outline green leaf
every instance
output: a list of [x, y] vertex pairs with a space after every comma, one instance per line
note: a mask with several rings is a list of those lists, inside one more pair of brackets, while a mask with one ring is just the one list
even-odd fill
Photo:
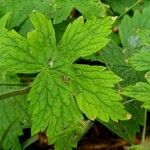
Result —
[[9, 12], [12, 12], [11, 16], [8, 22], [8, 27], [11, 28], [21, 25], [28, 17], [30, 13], [34, 10], [38, 10], [44, 13], [49, 13], [50, 11], [50, 4], [49, 0], [43, 0], [45, 1], [37, 0], [28, 0], [24, 1], [20, 0], [1, 0], [0, 3], [0, 14], [1, 16]]
[[122, 88], [123, 87], [137, 82], [140, 80], [140, 81], [144, 81], [145, 80], [143, 76], [144, 76], [144, 74], [143, 72], [139, 72], [134, 69], [127, 61], [128, 58], [125, 53], [124, 49], [120, 47], [112, 40], [110, 41], [104, 49], [98, 53], [89, 57], [89, 58], [93, 60], [102, 62], [106, 64], [107, 68], [111, 70], [123, 79], [120, 83]]
[[106, 14], [106, 6], [104, 4], [97, 0], [84, 0], [80, 1], [74, 0], [53, 0], [51, 1], [52, 11], [52, 18], [54, 18], [54, 23], [58, 23], [62, 22], [62, 21], [67, 19], [67, 18], [70, 14], [73, 8], [75, 8], [87, 18], [92, 18], [93, 16], [100, 17], [104, 17]]
[[145, 30], [140, 30], [138, 31], [138, 35], [139, 35], [142, 43], [144, 47], [148, 46], [146, 47], [150, 46], [150, 30], [148, 29], [143, 29]]
[[49, 140], [49, 142], [52, 142], [59, 135], [63, 134], [68, 131], [67, 130], [73, 123], [78, 122], [82, 120], [82, 116], [71, 94], [73, 90], [71, 85], [61, 83], [60, 77], [59, 74], [57, 76], [57, 72], [52, 71], [48, 70], [44, 70], [46, 71], [41, 72], [35, 80], [33, 84], [33, 88], [32, 88], [28, 98], [31, 102], [30, 103], [30, 109], [32, 113], [32, 134], [36, 134], [40, 131], [44, 132], [47, 127], [47, 133]]
[[77, 144], [78, 142], [83, 136], [87, 131], [87, 129], [89, 129], [91, 122], [92, 121], [86, 121], [82, 122], [79, 124], [74, 125], [78, 127], [73, 128], [75, 129], [71, 131], [71, 132], [66, 135], [65, 134], [59, 137], [55, 143], [55, 149], [58, 150], [66, 149], [68, 150], [72, 150], [72, 147], [77, 148]]
[[134, 98], [139, 101], [143, 102], [144, 103], [143, 106], [145, 108], [150, 109], [150, 91], [149, 93], [150, 89], [150, 84], [141, 82], [137, 82], [139, 83], [136, 83], [136, 85], [131, 85], [125, 88], [124, 89], [122, 93], [123, 95], [128, 96]]
[[6, 30], [5, 27], [8, 19], [10, 15], [10, 13], [9, 13], [5, 15], [0, 19], [0, 25], [1, 29], [0, 27], [1, 32], [4, 30]]
[[[19, 141], [18, 136], [20, 136], [23, 134], [22, 129], [22, 125], [26, 125], [29, 123], [29, 119], [30, 117], [28, 112], [27, 111], [27, 106], [28, 106], [26, 98], [27, 98], [26, 94], [25, 96], [18, 96], [0, 100], [0, 116], [1, 120], [0, 129], [0, 148], [7, 149], [16, 150], [20, 150], [22, 149]], [[15, 75], [10, 75], [4, 73], [2, 73], [0, 74], [1, 80], [0, 82], [3, 83], [3, 86], [0, 86], [0, 89], [1, 93], [12, 90], [12, 87], [5, 85], [6, 83], [10, 83], [10, 84], [18, 82], [19, 84], [19, 82]]]
[[125, 53], [127, 56], [131, 56], [136, 52], [138, 52], [141, 48], [141, 41], [139, 35], [137, 33], [139, 30], [144, 29], [150, 29], [150, 22], [148, 18], [149, 18], [150, 14], [149, 7], [143, 10], [141, 14], [139, 11], [135, 11], [134, 16], [131, 18], [126, 15], [121, 22], [120, 26], [118, 27], [120, 28], [119, 33]]
[[149, 103], [150, 99], [149, 97], [150, 95], [149, 93], [150, 89], [150, 85], [146, 83], [141, 82], [137, 82], [139, 83], [136, 83], [136, 85], [126, 87], [122, 93], [122, 94], [136, 99], [136, 100], [144, 102], [143, 107], [149, 109], [150, 109], [150, 101]]
[[[123, 18], [121, 23], [119, 27], [119, 33], [121, 40], [122, 44], [121, 42], [123, 48], [120, 47], [114, 42], [113, 41], [109, 44], [107, 46], [100, 54], [100, 56], [96, 56], [95, 60], [98, 60], [105, 63], [109, 69], [110, 69], [113, 71], [123, 79], [122, 83], [121, 81], [122, 86], [126, 86], [127, 85], [132, 84], [139, 81], [144, 81], [143, 76], [143, 72], [139, 72], [135, 71], [135, 70], [129, 61], [130, 56], [133, 56], [135, 53], [140, 51], [143, 46], [142, 41], [139, 34], [142, 29], [148, 29], [150, 26], [150, 21], [147, 21], [149, 16], [149, 9], [147, 8], [145, 8], [141, 14], [139, 11], [135, 11], [134, 16], [131, 18], [130, 19], [127, 15]], [[144, 57], [147, 58], [148, 58], [148, 56]], [[134, 61], [137, 62], [137, 60]]]
[[85, 24], [84, 21], [85, 20], [81, 17], [80, 16], [77, 20], [68, 26], [62, 38], [57, 47], [59, 51], [61, 51], [65, 56], [68, 60], [68, 62], [72, 61], [73, 62], [79, 58], [80, 57], [88, 56], [89, 55], [96, 52], [101, 49], [108, 43], [109, 39], [106, 38], [107, 36], [110, 32], [111, 31], [107, 29], [111, 28], [111, 26], [113, 22], [109, 17], [104, 19], [98, 19], [94, 18], [93, 20], [87, 20]]
[[150, 55], [150, 50], [148, 49], [145, 49], [141, 50], [141, 51], [137, 53], [133, 56], [130, 58], [130, 62], [135, 69], [139, 71], [145, 71], [150, 70], [150, 59], [149, 61]]
[[126, 111], [127, 110], [132, 116], [132, 118], [130, 120], [122, 121], [117, 122], [117, 123], [110, 120], [108, 123], [106, 123], [99, 121], [112, 131], [124, 139], [131, 144], [133, 144], [136, 136], [139, 131], [140, 133], [140, 125], [143, 125], [144, 121], [144, 112], [142, 108], [141, 109], [141, 104], [139, 102], [135, 101], [128, 103], [125, 104]]
[[[114, 87], [114, 84], [118, 83], [121, 79], [119, 78], [110, 71], [106, 71], [104, 67], [88, 66], [83, 65], [78, 65], [76, 66], [77, 70], [77, 74], [78, 74], [76, 81], [79, 87], [80, 91], [80, 92], [76, 97], [79, 107], [82, 111], [84, 113], [92, 120], [96, 119], [97, 117], [102, 120], [106, 122], [108, 122], [110, 117], [113, 121], [118, 121], [118, 119], [122, 119], [120, 120], [126, 119], [126, 113], [123, 109], [123, 105], [119, 102], [121, 98], [118, 94], [112, 87]], [[116, 109], [119, 108], [121, 109]]]
[[[10, 13], [7, 14], [0, 18], [0, 37], [5, 35], [7, 33], [7, 29], [5, 27], [8, 19], [10, 15]], [[2, 54], [4, 53], [0, 51], [0, 56], [4, 55]], [[0, 49], [2, 49], [2, 45], [0, 43]]]
[[145, 71], [150, 70], [150, 63], [149, 59], [150, 55], [150, 30], [140, 30], [138, 34], [139, 34], [141, 40], [142, 40], [141, 42], [143, 47], [142, 50], [134, 54], [129, 60], [129, 61], [136, 70], [141, 71]]
[[[141, 14], [139, 11], [135, 11], [134, 16], [131, 18], [130, 19], [127, 15], [123, 18], [121, 23], [119, 27], [119, 33], [121, 40], [122, 44], [121, 42], [123, 48], [120, 48], [115, 42], [111, 42], [100, 54], [100, 56], [95, 56], [97, 57], [92, 59], [98, 60], [105, 63], [109, 69], [110, 69], [113, 71], [123, 79], [122, 84], [122, 86], [126, 86], [127, 85], [132, 84], [139, 81], [144, 81], [143, 76], [143, 72], [140, 72], [140, 73], [136, 71], [135, 70], [129, 61], [130, 56], [133, 56], [135, 53], [140, 51], [143, 46], [142, 41], [139, 34], [142, 29], [149, 29], [150, 25], [150, 21], [147, 21], [149, 16], [149, 9], [147, 8], [145, 8]], [[147, 58], [148, 58], [148, 56], [144, 57]], [[137, 62], [137, 59], [134, 61]]]
[[[2, 59], [0, 61], [0, 65], [2, 69], [2, 70], [13, 71], [17, 73], [21, 72], [22, 73], [32, 73], [39, 72], [42, 68], [47, 66], [54, 50], [56, 49], [56, 43], [54, 29], [53, 29], [51, 21], [49, 20], [43, 15], [37, 12], [32, 14], [31, 16], [31, 20], [34, 24], [35, 28], [36, 29], [31, 32], [29, 32], [26, 40], [25, 38], [21, 36], [13, 30], [9, 32], [1, 38], [0, 42], [3, 47], [2, 53], [3, 53]], [[45, 24], [44, 28], [43, 26], [43, 21]]]
[[135, 3], [136, 3], [137, 0], [106, 0], [107, 4], [109, 4], [114, 11], [115, 12], [119, 13], [120, 14], [121, 14], [125, 11]]
[[59, 139], [63, 135], [68, 135], [79, 127], [75, 125], [82, 123], [83, 118], [82, 112], [89, 118], [93, 120], [97, 118], [107, 122], [110, 118], [115, 121], [128, 119], [128, 115], [120, 101], [121, 99], [120, 95], [114, 90], [115, 84], [119, 82], [120, 78], [113, 74], [113, 72], [105, 70], [107, 68], [101, 67], [75, 64], [74, 62], [80, 57], [89, 55], [97, 51], [105, 46], [109, 40], [107, 37], [110, 32], [112, 21], [108, 18], [99, 19], [93, 18], [93, 21], [87, 20], [85, 24], [82, 16], [71, 24], [69, 24], [59, 44], [56, 46], [54, 30], [50, 20], [42, 14], [38, 12], [34, 12], [31, 16], [31, 20], [36, 29], [28, 34], [27, 39], [22, 37], [14, 31], [9, 31], [1, 40], [3, 46], [2, 50], [4, 54], [0, 63], [0, 68], [9, 71], [11, 70], [18, 73], [33, 73], [37, 72], [38, 74], [33, 83], [33, 86], [29, 94], [28, 99], [30, 102], [30, 111], [32, 115], [31, 119], [32, 121], [32, 134], [36, 134], [40, 132], [46, 132], [48, 137], [49, 143], [53, 143]]

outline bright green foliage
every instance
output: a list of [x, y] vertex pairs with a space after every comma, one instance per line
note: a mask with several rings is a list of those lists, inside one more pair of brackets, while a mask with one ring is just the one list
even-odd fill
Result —
[[[104, 67], [82, 66], [80, 65], [76, 67], [77, 69], [77, 76], [78, 74], [76, 81], [79, 87], [80, 91], [80, 93], [76, 96], [77, 102], [81, 110], [92, 120], [93, 120], [97, 117], [104, 121], [108, 122], [109, 118], [110, 116], [112, 120], [117, 121], [118, 121], [118, 118], [123, 119], [125, 119], [123, 108], [123, 107], [120, 102], [119, 104], [118, 101], [122, 98], [112, 89], [111, 89], [120, 79], [116, 77], [113, 73], [109, 71], [105, 71]], [[103, 90], [106, 89], [108, 90]], [[119, 108], [121, 109], [116, 109]]]
[[121, 137], [130, 143], [134, 143], [133, 142], [138, 131], [139, 132], [140, 130], [140, 125], [143, 125], [144, 121], [144, 112], [142, 108], [141, 110], [141, 104], [139, 102], [135, 101], [134, 101], [130, 103], [126, 103], [125, 106], [126, 110], [132, 115], [132, 118], [130, 120], [126, 121], [120, 121], [116, 123], [117, 122], [109, 121], [108, 123], [100, 122], [103, 124], [108, 128], [115, 133], [116, 133]]
[[150, 56], [150, 50], [145, 48], [146, 49], [142, 49], [139, 53], [137, 53], [132, 57], [131, 57], [130, 62], [130, 64], [131, 62], [133, 66], [134, 66], [136, 70], [141, 71], [150, 70], [150, 58], [149, 60]]
[[148, 29], [144, 29], [146, 30], [139, 30], [138, 34], [140, 37], [142, 44], [144, 47], [149, 46], [150, 46], [150, 30]]
[[115, 121], [128, 119], [128, 114], [124, 109], [123, 105], [119, 102], [121, 98], [117, 92], [113, 88], [121, 79], [111, 72], [106, 70], [106, 68], [98, 66], [93, 66], [74, 64], [75, 61], [80, 57], [89, 55], [104, 47], [109, 40], [105, 37], [110, 33], [110, 28], [113, 22], [109, 19], [111, 18], [87, 20], [85, 24], [82, 16], [68, 26], [62, 38], [56, 47], [56, 42], [54, 30], [50, 20], [45, 16], [38, 12], [34, 12], [31, 16], [31, 20], [35, 28], [33, 31], [28, 33], [27, 39], [22, 37], [14, 31], [9, 31], [0, 41], [3, 47], [2, 49], [3, 55], [0, 64], [0, 68], [9, 71], [13, 71], [17, 73], [39, 73], [33, 82], [33, 86], [29, 94], [28, 99], [30, 102], [30, 111], [32, 114], [31, 121], [32, 119], [32, 134], [35, 134], [41, 131], [46, 131], [50, 143], [54, 143], [61, 136], [75, 130], [74, 126], [82, 122], [83, 120], [82, 112], [89, 118], [93, 120], [97, 118], [107, 122], [110, 118]]
[[[21, 125], [27, 125], [29, 120], [29, 115], [27, 112], [27, 106], [28, 106], [26, 98], [28, 97], [26, 96], [18, 96], [14, 97], [8, 98], [4, 100], [0, 100], [0, 141], [0, 148], [6, 149], [17, 150], [22, 150], [18, 137], [19, 136], [23, 134]], [[1, 80], [1, 84], [7, 84], [7, 81], [10, 85], [11, 84], [19, 83], [19, 82], [16, 76], [8, 74], [2, 73], [0, 75]], [[0, 86], [0, 90], [1, 94], [8, 91], [10, 91], [15, 88], [13, 86], [13, 88], [9, 86], [3, 85], [4, 86]]]
[[1, 0], [0, 3], [0, 16], [1, 16], [9, 12], [12, 12], [12, 14], [8, 22], [8, 27], [10, 28], [18, 26], [26, 20], [31, 12], [33, 11], [31, 10], [38, 10], [42, 12], [47, 13], [50, 11], [50, 1], [48, 0], [24, 0], [26, 1], [22, 0]]
[[[122, 86], [127, 86], [127, 85], [135, 83], [139, 81], [144, 81], [143, 76], [144, 76], [143, 72], [137, 72], [129, 62], [129, 58], [137, 52], [139, 52], [143, 46], [141, 38], [143, 32], [139, 32], [143, 29], [149, 29], [150, 27], [150, 22], [148, 18], [149, 18], [150, 13], [149, 8], [145, 8], [141, 14], [139, 11], [135, 11], [134, 17], [130, 18], [128, 17], [130, 16], [125, 16], [122, 20], [122, 21], [119, 27], [119, 33], [121, 40], [123, 48], [119, 47], [116, 43], [117, 42], [112, 41], [106, 46], [104, 50], [100, 52], [100, 55], [94, 55], [90, 57], [90, 59], [95, 60], [97, 60], [105, 63], [107, 67], [113, 71], [123, 79], [122, 83], [121, 81]], [[148, 51], [148, 50], [143, 53], [144, 52], [141, 52], [143, 56], [144, 59], [149, 58], [149, 55], [147, 55]], [[139, 62], [141, 61], [137, 62], [138, 57], [137, 60], [135, 57], [135, 63], [141, 63]], [[142, 65], [144, 71], [145, 64]], [[144, 62], [147, 63], [148, 60]], [[147, 56], [145, 56], [146, 53]], [[134, 62], [134, 57], [133, 60]]]
[[[120, 89], [125, 86], [138, 82], [140, 80], [144, 81], [144, 73], [142, 72], [137, 72], [130, 64], [126, 62], [126, 57], [122, 48], [119, 47], [115, 42], [111, 41], [100, 54], [100, 56], [98, 55], [92, 56], [95, 57], [94, 60], [97, 60], [105, 63], [109, 69], [113, 70], [113, 71], [123, 79], [120, 83], [119, 89]], [[143, 111], [140, 106], [135, 103], [130, 103], [127, 105], [125, 105], [126, 111], [127, 109], [130, 114], [131, 112], [132, 117], [130, 120], [126, 121], [121, 121], [118, 123], [111, 121], [107, 123], [104, 123], [106, 126], [123, 138], [130, 142], [133, 142], [137, 132], [139, 132], [139, 124], [142, 124], [143, 120], [142, 115], [143, 115]]]
[[[143, 33], [140, 32], [142, 28], [149, 28], [149, 26], [150, 22], [146, 19], [148, 19], [149, 10], [145, 9], [141, 15], [138, 11], [134, 14], [133, 18], [130, 18], [126, 16], [123, 19], [120, 26], [120, 30], [119, 31], [122, 42], [123, 48], [119, 47], [114, 41], [111, 41], [104, 49], [104, 50], [88, 58], [102, 62], [106, 64], [107, 68], [111, 70], [121, 77], [123, 79], [119, 86], [118, 87], [120, 91], [124, 86], [127, 86], [131, 84], [135, 84], [137, 82], [141, 81], [141, 82], [145, 81], [144, 76], [145, 72], [140, 72], [136, 71], [131, 63], [130, 56], [131, 56], [136, 52], [140, 51], [144, 44], [143, 44], [141, 36], [145, 34], [142, 32]], [[114, 122], [105, 123], [107, 127], [108, 127], [118, 134], [126, 139], [131, 142], [134, 138], [136, 134], [139, 130], [139, 124], [143, 121], [141, 117], [138, 121], [138, 119], [133, 119], [137, 117], [136, 116], [135, 113], [131, 113], [133, 112], [131, 106], [130, 108], [131, 102], [130, 105], [126, 106], [126, 110], [128, 110], [132, 115], [133, 116], [131, 120], [124, 122], [119, 122], [120, 127], [119, 125]], [[134, 61], [135, 65], [144, 64], [141, 66], [142, 70], [140, 71], [145, 71], [144, 67], [145, 68], [149, 66], [145, 64], [149, 62], [148, 47], [147, 49], [148, 45], [145, 49], [145, 52], [138, 53], [135, 55], [140, 55], [141, 59], [141, 61], [137, 60], [140, 58], [133, 58], [132, 61]], [[139, 114], [143, 114], [143, 110], [139, 106], [137, 110], [135, 111]], [[149, 35], [147, 32], [147, 37], [149, 37]], [[124, 130], [125, 128], [126, 132], [124, 134]], [[130, 42], [129, 39], [133, 39]], [[146, 60], [147, 61], [142, 61], [142, 60]], [[146, 40], [147, 42], [148, 44], [148, 40]], [[127, 127], [130, 126], [131, 128]], [[135, 36], [136, 38], [133, 37]]]
[[35, 134], [39, 132], [40, 130], [43, 131], [47, 128], [47, 132], [49, 140], [49, 142], [53, 142], [57, 136], [64, 134], [69, 130], [70, 130], [71, 125], [82, 120], [82, 116], [75, 102], [71, 93], [73, 94], [73, 88], [71, 84], [69, 85], [66, 83], [63, 84], [65, 76], [63, 78], [63, 74], [62, 73], [62, 78], [58, 71], [50, 70], [43, 70], [45, 71], [41, 72], [35, 80], [33, 84], [33, 88], [32, 88], [28, 98], [31, 102], [30, 105], [30, 109], [32, 113], [32, 133]]
[[[59, 150], [76, 148], [79, 141], [92, 125], [95, 120], [99, 121], [111, 130], [127, 141], [132, 145], [138, 131], [140, 133], [140, 125], [145, 126], [146, 118], [145, 109], [150, 109], [150, 43], [150, 0], [118, 0], [120, 1], [112, 0], [77, 0], [11, 0], [0, 0], [0, 17], [3, 16], [0, 20], [0, 79], [0, 149], [22, 150], [37, 139], [39, 134], [46, 134], [48, 140], [48, 144], [54, 144], [54, 149]], [[26, 127], [31, 131], [31, 137], [22, 141], [23, 132]], [[130, 149], [146, 149], [150, 147], [142, 141], [142, 145], [135, 146], [130, 147]], [[108, 13], [113, 16], [121, 15], [113, 26], [115, 18], [107, 17]], [[30, 87], [22, 87], [30, 83]], [[17, 96], [29, 92], [28, 95]], [[112, 29], [113, 33], [109, 35]], [[126, 10], [130, 7], [130, 11]]]
[[[34, 14], [31, 19], [34, 25], [37, 32], [34, 31], [29, 33], [27, 39], [21, 36], [16, 32], [12, 30], [5, 35], [4, 36], [1, 40], [3, 47], [2, 51], [3, 53], [3, 59], [1, 59], [0, 64], [2, 70], [10, 71], [14, 71], [17, 73], [30, 73], [39, 72], [42, 68], [47, 66], [50, 58], [53, 52], [56, 48], [56, 43], [54, 33], [51, 22], [46, 19], [42, 14], [39, 21]], [[43, 28], [43, 21], [47, 26], [48, 27]], [[50, 50], [48, 52], [47, 48], [48, 49]]]
[[100, 49], [104, 47], [109, 41], [110, 40], [106, 38], [107, 36], [110, 32], [111, 31], [107, 29], [111, 27], [112, 21], [109, 17], [104, 19], [98, 19], [94, 18], [91, 20], [87, 20], [87, 21], [84, 25], [84, 21], [82, 17], [81, 17], [74, 22], [74, 23], [69, 25], [66, 30], [62, 38], [62, 39], [57, 46], [59, 51], [63, 53], [63, 55], [67, 56], [67, 60], [65, 60], [69, 62], [73, 62], [76, 60], [80, 57], [88, 56], [89, 55], [96, 52]]
[[8, 19], [10, 14], [9, 13], [5, 15], [0, 19], [0, 34], [3, 34], [7, 31], [5, 27], [6, 25], [6, 23]]
[[74, 8], [75, 8], [87, 18], [92, 18], [93, 16], [100, 17], [104, 17], [106, 14], [106, 6], [103, 4], [98, 0], [84, 0], [80, 1], [76, 0], [53, 0], [51, 1], [52, 9], [52, 18], [54, 18], [54, 23], [58, 23], [62, 22], [62, 21], [67, 19], [67, 18], [70, 14], [73, 9]]

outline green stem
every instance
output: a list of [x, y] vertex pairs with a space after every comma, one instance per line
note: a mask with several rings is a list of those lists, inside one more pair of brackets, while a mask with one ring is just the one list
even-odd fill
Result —
[[25, 86], [29, 85], [29, 83], [0, 83], [0, 86]]
[[22, 125], [20, 126], [24, 129], [29, 128], [31, 128], [31, 124], [26, 124], [28, 125]]
[[92, 126], [94, 124], [93, 121], [89, 120], [87, 121], [87, 125], [81, 135], [78, 137], [77, 141], [80, 141], [83, 137], [88, 131]]
[[27, 87], [15, 90], [10, 91], [0, 94], [0, 100], [2, 100], [10, 97], [19, 95], [23, 95], [27, 93], [29, 93], [29, 92], [31, 88], [31, 86], [27, 86]]
[[144, 123], [142, 135], [141, 143], [144, 143], [146, 134], [146, 130], [147, 120], [147, 110], [145, 108], [144, 115]]
[[134, 101], [136, 100], [133, 99], [123, 102], [123, 105], [125, 105]]
[[9, 132], [12, 128], [17, 120], [17, 119], [12, 123], [11, 123], [3, 134], [0, 140], [0, 150], [2, 150], [3, 146], [3, 144]]
[[125, 10], [117, 19], [118, 21], [120, 19], [127, 13], [136, 6], [140, 3], [144, 2], [142, 1], [144, 0], [138, 0], [135, 4]]
[[30, 145], [38, 140], [38, 135], [35, 135], [31, 137], [23, 143], [23, 150], [24, 150]]

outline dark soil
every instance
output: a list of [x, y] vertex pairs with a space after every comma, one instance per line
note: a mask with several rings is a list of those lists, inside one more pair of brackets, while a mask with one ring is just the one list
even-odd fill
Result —
[[[98, 122], [95, 122], [94, 124], [88, 132], [82, 139], [79, 143], [78, 146], [77, 150], [125, 150], [125, 147], [128, 146], [128, 143], [119, 137], [115, 134], [108, 130], [108, 129]], [[45, 135], [40, 133], [39, 140], [34, 143], [27, 148], [27, 150], [53, 150], [53, 147], [47, 145], [47, 139]], [[25, 135], [30, 137], [29, 132], [31, 131], [27, 130], [24, 132], [26, 132]], [[140, 141], [137, 139], [136, 143], [138, 144]]]

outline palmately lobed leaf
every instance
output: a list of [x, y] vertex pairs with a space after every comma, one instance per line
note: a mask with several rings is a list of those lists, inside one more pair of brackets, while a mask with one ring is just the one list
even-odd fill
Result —
[[46, 132], [48, 137], [49, 143], [53, 143], [64, 134], [68, 135], [70, 133], [76, 130], [76, 125], [84, 121], [83, 112], [89, 119], [93, 120], [97, 118], [107, 122], [111, 119], [115, 121], [129, 119], [128, 115], [120, 101], [121, 98], [118, 92], [114, 89], [116, 84], [120, 81], [120, 78], [110, 71], [107, 71], [105, 67], [75, 64], [75, 61], [81, 57], [90, 55], [103, 48], [107, 44], [109, 40], [107, 37], [109, 35], [111, 26], [113, 22], [110, 17], [98, 19], [88, 20], [84, 23], [83, 17], [80, 17], [68, 26], [60, 42], [56, 46], [55, 33], [51, 22], [44, 14], [34, 11], [31, 16], [31, 21], [36, 28], [28, 34], [27, 38], [24, 38], [14, 31], [8, 31], [4, 37], [2, 37], [0, 41], [3, 46], [1, 50], [4, 54], [0, 62], [0, 68], [6, 71], [13, 71], [16, 73], [39, 73], [32, 84], [32, 88], [29, 94], [28, 99], [30, 103], [29, 108], [30, 108], [32, 124], [32, 135], [41, 132]]

